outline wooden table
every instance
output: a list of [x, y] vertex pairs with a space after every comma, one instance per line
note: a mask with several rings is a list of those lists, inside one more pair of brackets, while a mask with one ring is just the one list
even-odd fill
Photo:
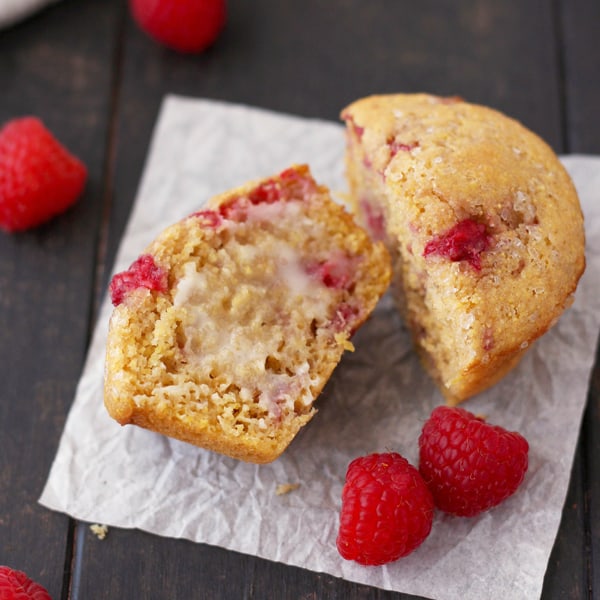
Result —
[[[18, 235], [0, 235], [0, 563], [19, 567], [46, 586], [55, 600], [233, 598], [353, 599], [405, 597], [208, 546], [126, 530], [115, 530], [100, 544], [86, 525], [37, 505], [71, 403], [109, 271], [135, 195], [159, 105], [167, 92], [243, 103], [294, 114], [336, 120], [341, 107], [356, 98], [375, 92], [418, 91], [455, 95], [495, 107], [523, 121], [561, 153], [600, 153], [600, 3], [596, 0], [469, 0], [451, 1], [353, 0], [304, 1], [230, 0], [228, 26], [214, 47], [201, 56], [182, 56], [156, 45], [135, 27], [123, 0], [65, 0], [0, 35], [0, 123], [22, 114], [36, 114], [89, 167], [89, 185], [77, 207], [38, 230]], [[543, 595], [544, 599], [591, 598], [600, 588], [600, 369], [597, 360], [559, 534], [549, 564]]]

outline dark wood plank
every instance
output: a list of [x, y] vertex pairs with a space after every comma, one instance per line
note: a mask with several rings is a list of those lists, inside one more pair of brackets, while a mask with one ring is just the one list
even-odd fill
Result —
[[[599, 559], [600, 555], [600, 413], [600, 352], [597, 352], [581, 434], [580, 447], [576, 457], [571, 483], [558, 536], [550, 561], [544, 589], [549, 593], [552, 589], [560, 598], [587, 598], [593, 596], [591, 590], [600, 587]], [[600, 121], [596, 115], [600, 102], [600, 83], [596, 75], [600, 72], [600, 4], [593, 0], [563, 0], [557, 3], [556, 26], [559, 43], [564, 117], [565, 143], [564, 152], [600, 154]]]
[[[204, 600], [275, 599], [316, 599], [362, 600], [371, 599], [390, 600], [410, 597], [347, 582], [330, 576], [299, 569], [201, 544], [197, 544], [181, 540], [164, 539], [142, 532], [135, 533], [111, 528], [105, 540], [99, 540], [85, 527], [78, 539], [83, 540], [85, 569], [79, 586], [72, 598], [122, 598], [125, 591], [137, 600], [146, 600], [168, 598], [200, 598]], [[86, 571], [118, 574], [104, 580], [102, 586], [91, 576], [86, 576]], [[126, 564], [122, 564], [124, 547], [131, 549]]]
[[544, 581], [543, 598], [569, 599], [574, 600], [588, 598], [587, 585], [589, 570], [586, 525], [584, 490], [584, 484], [586, 480], [585, 465], [580, 446], [575, 457], [570, 484], [556, 541], [549, 560], [549, 564]]
[[[556, 45], [554, 4], [549, 0], [493, 2], [471, 0], [459, 3], [439, 3], [428, 0], [418, 3], [350, 0], [324, 3], [310, 0], [298, 4], [258, 0], [252, 3], [231, 0], [228, 27], [214, 47], [202, 56], [180, 56], [153, 43], [128, 18], [118, 96], [118, 123], [113, 202], [108, 219], [107, 249], [100, 262], [111, 265], [137, 189], [157, 113], [164, 94], [175, 93], [239, 102], [305, 116], [337, 120], [340, 109], [353, 99], [370, 93], [398, 91], [427, 91], [443, 94], [459, 94], [470, 100], [494, 106], [514, 116], [539, 133], [559, 152], [565, 149], [559, 62], [561, 49]], [[89, 533], [85, 524], [79, 524], [77, 556], [78, 576], [74, 599], [193, 597], [201, 585], [204, 598], [409, 598], [328, 577], [199, 544], [157, 538], [140, 532], [114, 530], [101, 542]], [[573, 590], [571, 576], [562, 577], [562, 564], [555, 564], [559, 570], [543, 597], [560, 599], [562, 590]], [[568, 522], [563, 538], [580, 546], [583, 534], [578, 512], [573, 523]], [[575, 556], [575, 582], [581, 582], [582, 556]], [[580, 493], [582, 477], [574, 477], [574, 494]]]
[[568, 143], [568, 152], [600, 154], [600, 121], [598, 117], [598, 108], [600, 104], [600, 82], [598, 78], [600, 71], [600, 3], [594, 0], [560, 0], [559, 29], [562, 46], [564, 89]]
[[587, 541], [589, 545], [587, 557], [589, 566], [587, 584], [589, 589], [600, 590], [600, 483], [599, 479], [600, 469], [600, 342], [597, 356], [596, 365], [591, 379], [589, 401], [584, 424], [584, 438], [585, 442], [584, 449], [586, 460], [586, 490], [585, 501], [588, 532]]
[[0, 234], [0, 364], [2, 368], [0, 420], [0, 563], [21, 569], [46, 586], [54, 598], [61, 598], [65, 560], [69, 559], [71, 531], [68, 518], [40, 507], [36, 502], [44, 485], [81, 369], [89, 333], [89, 310], [94, 277], [97, 232], [103, 188], [104, 149], [109, 117], [114, 23], [118, 2], [110, 0], [65, 1], [0, 34], [0, 122], [29, 113], [39, 116], [61, 141], [85, 162], [91, 175], [85, 195], [71, 211], [35, 231], [17, 235]]

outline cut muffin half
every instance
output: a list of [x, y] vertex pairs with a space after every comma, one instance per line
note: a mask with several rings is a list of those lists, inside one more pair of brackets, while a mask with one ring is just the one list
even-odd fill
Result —
[[314, 402], [345, 351], [352, 348], [350, 336], [366, 319], [390, 283], [390, 258], [382, 243], [374, 243], [343, 207], [332, 200], [327, 189], [315, 182], [306, 166], [294, 166], [278, 175], [225, 193], [209, 201], [204, 209], [165, 229], [128, 270], [115, 276], [110, 286], [114, 307], [108, 334], [105, 382], [105, 404], [112, 417], [122, 424], [130, 423], [246, 461], [262, 463], [276, 459], [315, 413]]
[[534, 341], [552, 326], [571, 301], [585, 264], [583, 218], [574, 185], [553, 150], [539, 137], [514, 120], [490, 108], [470, 104], [458, 98], [444, 98], [423, 94], [369, 96], [350, 105], [341, 114], [347, 125], [347, 171], [351, 193], [361, 217], [375, 238], [384, 240], [393, 258], [393, 290], [423, 363], [452, 405], [488, 388], [510, 371]]

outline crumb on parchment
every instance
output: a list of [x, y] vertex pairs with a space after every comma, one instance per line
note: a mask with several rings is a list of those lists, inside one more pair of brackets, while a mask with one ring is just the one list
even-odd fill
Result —
[[96, 535], [99, 540], [104, 540], [108, 532], [108, 527], [107, 525], [97, 524], [93, 524], [91, 525], [90, 526], [90, 530]]
[[298, 483], [285, 483], [283, 484], [278, 484], [275, 491], [276, 495], [284, 495], [298, 488], [299, 488], [300, 484]]

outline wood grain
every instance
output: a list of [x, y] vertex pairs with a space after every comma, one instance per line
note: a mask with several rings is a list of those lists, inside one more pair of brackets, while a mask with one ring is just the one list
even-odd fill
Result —
[[117, 2], [66, 2], [0, 34], [0, 122], [29, 113], [39, 116], [56, 136], [89, 167], [89, 181], [85, 194], [73, 209], [37, 230], [19, 235], [0, 234], [0, 361], [2, 376], [0, 411], [0, 563], [24, 570], [47, 587], [53, 598], [62, 598], [64, 569], [69, 568], [71, 526], [67, 517], [42, 509], [37, 503], [48, 473], [81, 370], [89, 334], [89, 317], [95, 269], [97, 226], [102, 191], [111, 81], [114, 20]]

